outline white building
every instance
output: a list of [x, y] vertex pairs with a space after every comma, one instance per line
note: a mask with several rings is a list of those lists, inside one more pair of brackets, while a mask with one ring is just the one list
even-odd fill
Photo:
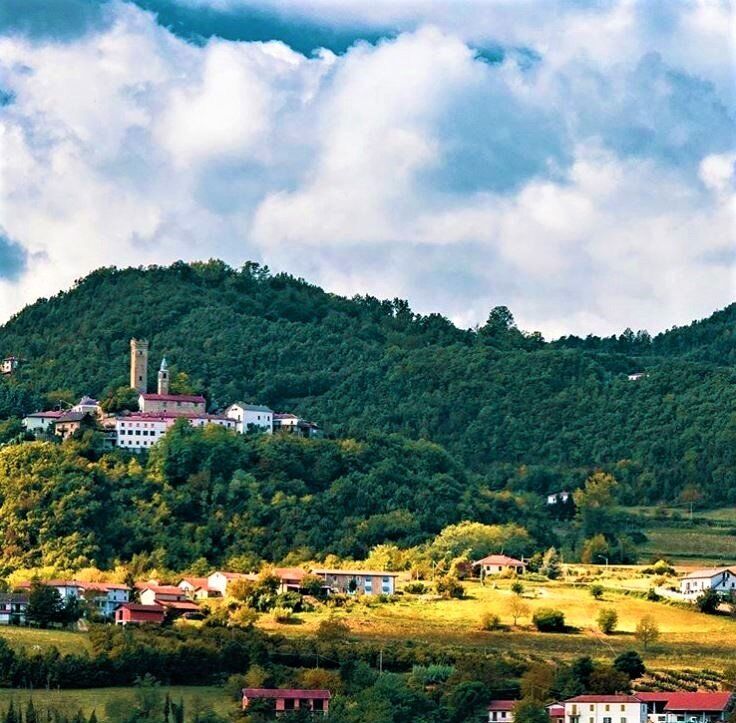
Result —
[[3, 359], [0, 365], [0, 373], [4, 375], [9, 375], [13, 373], [17, 368], [20, 360], [17, 357], [11, 356]]
[[732, 592], [736, 593], [736, 567], [722, 567], [697, 570], [685, 575], [680, 581], [680, 592], [687, 599], [694, 600], [707, 589], [713, 589], [717, 592], [726, 595]]
[[171, 426], [179, 419], [187, 419], [192, 427], [202, 427], [212, 424], [235, 430], [235, 420], [223, 416], [203, 414], [199, 415], [163, 413], [141, 413], [116, 417], [115, 422], [115, 446], [136, 451], [150, 448], [163, 437]]
[[[112, 617], [115, 611], [120, 605], [129, 601], [130, 591], [129, 587], [123, 584], [95, 582], [85, 582], [70, 580], [48, 580], [41, 583], [57, 590], [62, 600], [66, 601], [72, 598], [83, 599], [95, 606], [100, 613], [106, 617]], [[22, 583], [21, 588], [30, 589], [31, 583]]]
[[547, 505], [566, 504], [571, 496], [570, 492], [564, 490], [557, 493], [547, 495]]
[[732, 691], [695, 691], [689, 692], [679, 691], [677, 692], [637, 692], [636, 694], [647, 706], [649, 723], [714, 723], [728, 720], [730, 713], [735, 709], [736, 697]]
[[274, 413], [273, 418], [273, 431], [278, 432], [292, 434], [308, 438], [322, 437], [322, 432], [316, 423], [310, 422], [290, 413]]
[[236, 402], [226, 409], [226, 416], [236, 421], [236, 429], [239, 433], [244, 434], [251, 430], [260, 429], [269, 434], [273, 433], [273, 410], [265, 406]]
[[26, 430], [33, 433], [43, 433], [53, 431], [53, 426], [56, 420], [64, 413], [60, 411], [39, 411], [28, 415], [22, 419], [22, 423]]
[[207, 577], [207, 585], [210, 590], [215, 591], [222, 596], [226, 596], [229, 585], [236, 580], [244, 580], [257, 581], [259, 578], [257, 574], [250, 574], [221, 571], [215, 571]]
[[648, 376], [649, 375], [645, 372], [635, 372], [637, 373], [632, 373], [627, 375], [627, 379], [630, 381], [638, 381]]
[[565, 717], [566, 723], [648, 723], [647, 716], [647, 704], [635, 695], [580, 695], [564, 701]]
[[102, 412], [98, 401], [88, 396], [84, 396], [77, 404], [72, 407], [70, 411], [82, 413], [89, 413], [98, 416], [100, 416]]

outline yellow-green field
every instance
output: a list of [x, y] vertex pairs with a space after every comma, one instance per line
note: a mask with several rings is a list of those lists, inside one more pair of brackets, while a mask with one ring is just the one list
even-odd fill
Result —
[[0, 637], [16, 649], [24, 647], [29, 651], [36, 649], [44, 649], [55, 646], [62, 654], [77, 653], [84, 649], [90, 649], [90, 643], [87, 635], [83, 633], [59, 630], [41, 630], [33, 628], [26, 628], [11, 626], [0, 626]]
[[[519, 619], [517, 627], [513, 627], [508, 605], [515, 596], [510, 589], [511, 581], [500, 581], [483, 586], [475, 582], [465, 582], [468, 598], [463, 600], [444, 600], [412, 596], [395, 603], [374, 605], [356, 604], [343, 613], [353, 635], [363, 639], [382, 640], [403, 639], [504, 650], [556, 659], [562, 659], [584, 654], [600, 657], [610, 657], [630, 648], [643, 649], [633, 634], [638, 623], [646, 614], [652, 616], [660, 627], [661, 639], [644, 653], [647, 660], [658, 667], [706, 667], [721, 669], [727, 660], [736, 657], [736, 622], [725, 616], [706, 616], [680, 604], [654, 603], [638, 597], [627, 595], [626, 591], [644, 591], [652, 585], [652, 579], [643, 577], [634, 569], [620, 569], [598, 579], [606, 588], [604, 598], [598, 602], [591, 596], [587, 584], [571, 580], [544, 583], [526, 582], [523, 597], [531, 612], [542, 607], [552, 607], [563, 611], [568, 625], [578, 628], [577, 632], [562, 634], [539, 634], [532, 629], [529, 615]], [[318, 611], [298, 615], [301, 624], [277, 624], [268, 616], [263, 616], [260, 625], [266, 629], [294, 635], [312, 634], [330, 611], [323, 608]], [[608, 636], [602, 635], [597, 629], [596, 618], [601, 608], [614, 608], [619, 616], [618, 633]], [[490, 632], [480, 630], [483, 613], [497, 614], [507, 630]]]
[[[111, 688], [71, 690], [37, 690], [33, 691], [0, 689], [0, 709], [4, 709], [11, 700], [17, 705], [26, 706], [28, 700], [32, 698], [35, 708], [50, 708], [66, 711], [72, 715], [80, 710], [88, 717], [94, 709], [99, 719], [105, 719], [105, 712], [108, 707], [112, 710], [123, 710], [131, 705], [133, 700], [133, 689], [115, 687]], [[174, 702], [183, 701], [187, 718], [194, 711], [213, 710], [222, 715], [226, 715], [235, 708], [235, 703], [228, 698], [223, 688], [216, 686], [174, 686], [160, 688], [163, 696], [167, 691]]]
[[648, 540], [638, 548], [640, 558], [653, 559], [663, 558], [675, 564], [700, 565], [711, 565], [732, 564], [736, 558], [736, 536], [729, 534], [731, 530], [720, 527], [699, 527], [695, 529], [652, 526], [644, 530]]

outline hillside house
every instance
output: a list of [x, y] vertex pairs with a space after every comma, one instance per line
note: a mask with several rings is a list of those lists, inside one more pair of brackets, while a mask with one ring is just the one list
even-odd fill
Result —
[[5, 375], [10, 375], [14, 373], [17, 369], [20, 363], [20, 358], [13, 356], [5, 357], [0, 364], [0, 374]]
[[260, 711], [262, 706], [276, 714], [306, 709], [313, 713], [320, 713], [326, 716], [328, 713], [331, 694], [329, 690], [311, 689], [283, 689], [243, 688], [242, 693], [242, 709], [246, 710], [257, 705]]
[[148, 605], [161, 604], [165, 602], [182, 602], [189, 601], [186, 592], [178, 586], [168, 585], [160, 585], [148, 583], [139, 587], [139, 599], [141, 604]]
[[[487, 707], [489, 723], [513, 723], [514, 719], [514, 706], [520, 701], [516, 700], [504, 699], [502, 700], [491, 700]], [[549, 723], [565, 723], [565, 714], [564, 705], [554, 703], [546, 707], [549, 718]]]
[[67, 439], [77, 432], [89, 430], [93, 430], [97, 428], [97, 419], [95, 415], [88, 412], [77, 412], [69, 411], [60, 415], [54, 422], [54, 428], [55, 434], [63, 439]]
[[204, 577], [184, 577], [176, 584], [186, 595], [189, 599], [200, 600], [215, 597], [220, 597], [221, 595], [219, 591], [209, 587], [208, 582], [208, 578]]
[[488, 713], [488, 719], [489, 723], [513, 723], [514, 718], [513, 709], [518, 701], [505, 699], [506, 700], [491, 700], [487, 707]]
[[0, 593], [0, 625], [17, 625], [24, 624], [26, 619], [26, 611], [29, 599], [27, 594], [21, 593]]
[[487, 577], [504, 574], [523, 574], [526, 570], [526, 563], [521, 560], [500, 554], [494, 554], [485, 557], [473, 563], [473, 567], [478, 569], [478, 573], [481, 581]]
[[548, 505], [567, 504], [572, 495], [569, 492], [564, 490], [559, 492], [547, 495], [546, 501]]
[[628, 381], [638, 381], [648, 376], [649, 375], [645, 372], [637, 372], [629, 374], [627, 376]]
[[730, 691], [696, 691], [694, 692], [637, 692], [636, 696], [646, 703], [649, 723], [715, 723], [728, 720], [730, 715], [736, 708], [736, 695]]
[[236, 422], [235, 428], [238, 433], [243, 434], [253, 430], [260, 430], [269, 434], [273, 433], [273, 420], [274, 412], [266, 406], [253, 404], [249, 404], [244, 402], [236, 402], [227, 408], [225, 414]]
[[72, 407], [70, 411], [80, 413], [88, 413], [97, 416], [101, 416], [102, 410], [98, 401], [88, 396], [83, 396], [77, 404]]
[[395, 584], [398, 573], [394, 572], [362, 570], [349, 570], [313, 569], [312, 574], [323, 578], [326, 585], [331, 591], [353, 595], [366, 595], [393, 594], [395, 590]]
[[60, 411], [55, 411], [39, 411], [28, 415], [23, 418], [22, 423], [27, 432], [37, 434], [41, 434], [49, 432], [53, 432], [55, 423], [64, 413]]
[[115, 624], [119, 625], [140, 624], [150, 623], [155, 624], [161, 624], [164, 619], [165, 612], [163, 607], [159, 605], [146, 605], [135, 603], [125, 603], [118, 608], [115, 613]]
[[139, 396], [139, 410], [144, 413], [158, 413], [191, 414], [200, 415], [205, 414], [206, 401], [204, 397], [200, 395], [185, 395], [141, 393]]
[[228, 588], [230, 584], [237, 580], [244, 580], [257, 581], [260, 577], [254, 573], [238, 573], [222, 571], [215, 571], [208, 576], [207, 581], [208, 588], [217, 592], [223, 597], [227, 595]]
[[647, 705], [638, 697], [634, 695], [603, 695], [592, 694], [577, 696], [564, 701], [565, 719], [568, 723], [648, 723], [647, 714]]
[[274, 413], [273, 418], [273, 429], [274, 433], [280, 433], [291, 434], [307, 438], [318, 438], [324, 435], [316, 423], [305, 420], [293, 414], [287, 413]]
[[694, 600], [707, 589], [712, 589], [719, 593], [727, 595], [732, 592], [736, 593], [736, 567], [721, 567], [697, 570], [689, 573], [680, 579], [680, 592], [686, 599]]

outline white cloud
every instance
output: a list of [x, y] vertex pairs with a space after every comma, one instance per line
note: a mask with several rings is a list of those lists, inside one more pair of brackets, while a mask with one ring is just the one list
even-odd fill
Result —
[[[241, 43], [212, 39], [200, 46], [188, 44], [155, 23], [152, 16], [126, 4], [113, 5], [114, 22], [67, 43], [0, 37], [0, 85], [14, 97], [1, 111], [0, 227], [31, 254], [27, 272], [15, 282], [0, 281], [0, 317], [41, 295], [48, 296], [98, 265], [159, 263], [217, 255], [237, 264], [250, 257], [307, 277], [337, 292], [405, 296], [423, 312], [439, 310], [465, 325], [483, 321], [491, 305], [509, 304], [522, 326], [556, 334], [618, 331], [627, 325], [655, 330], [704, 315], [732, 300], [734, 285], [733, 109], [710, 48], [699, 61], [691, 46], [706, 36], [713, 47], [725, 42], [719, 19], [731, 16], [726, 6], [690, 5], [670, 19], [677, 41], [659, 32], [638, 3], [623, 2], [573, 13], [562, 3], [468, 4], [468, 13], [453, 13], [453, 4], [424, 4], [355, 4], [339, 12], [422, 25], [375, 46], [359, 44], [339, 58], [327, 51], [306, 59], [281, 43]], [[468, 42], [489, 37], [542, 51], [542, 59], [528, 70], [510, 56], [501, 66], [482, 62]]]

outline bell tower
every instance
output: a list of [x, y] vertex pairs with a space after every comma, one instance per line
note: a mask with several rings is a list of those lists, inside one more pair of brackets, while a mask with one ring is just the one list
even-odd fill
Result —
[[148, 362], [148, 350], [149, 346], [148, 341], [132, 338], [130, 342], [131, 355], [130, 362], [130, 387], [141, 393], [147, 393], [147, 378], [148, 372], [147, 368]]
[[166, 358], [163, 357], [158, 374], [158, 380], [157, 393], [160, 395], [169, 395], [169, 373]]

